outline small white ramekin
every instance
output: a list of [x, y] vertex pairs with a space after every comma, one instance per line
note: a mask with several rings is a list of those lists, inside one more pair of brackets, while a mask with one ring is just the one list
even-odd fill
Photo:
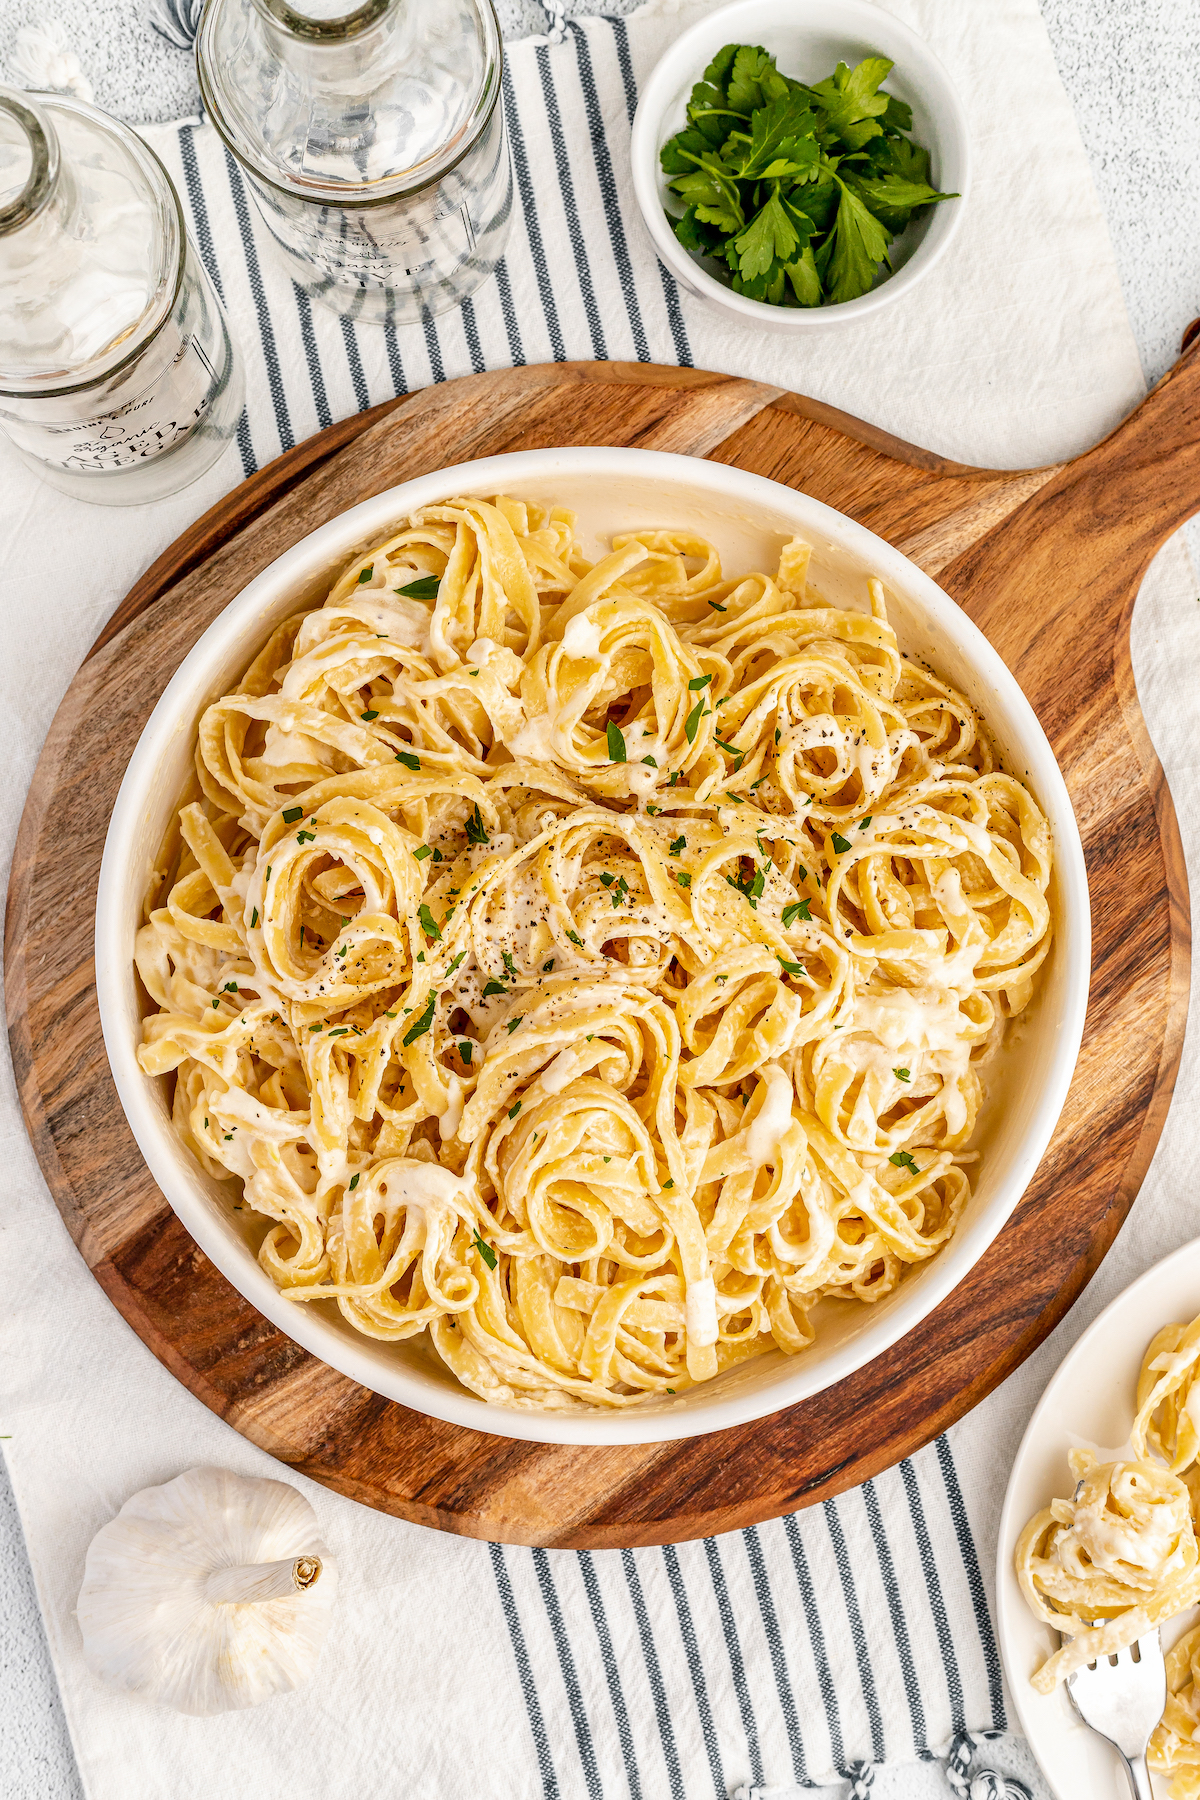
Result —
[[[632, 130], [631, 158], [635, 194], [657, 255], [686, 290], [747, 325], [788, 332], [825, 331], [860, 320], [907, 294], [938, 261], [953, 238], [969, 200], [970, 152], [966, 113], [942, 65], [923, 40], [891, 14], [863, 0], [737, 0], [698, 21], [669, 47], [643, 87]], [[686, 107], [692, 88], [719, 49], [730, 42], [760, 45], [775, 55], [781, 73], [805, 81], [821, 80], [842, 60], [852, 67], [868, 55], [884, 55], [895, 63], [885, 90], [913, 108], [913, 139], [930, 150], [932, 185], [959, 198], [936, 205], [905, 231], [892, 247], [893, 273], [862, 297], [834, 305], [804, 308], [771, 305], [737, 294], [713, 276], [679, 243], [665, 215], [667, 200], [679, 211], [659, 162], [662, 144], [687, 124]]]
[[[275, 1325], [334, 1369], [391, 1400], [460, 1426], [532, 1441], [602, 1445], [671, 1441], [736, 1426], [786, 1407], [836, 1383], [896, 1343], [943, 1299], [982, 1255], [1012, 1213], [1047, 1147], [1067, 1094], [1082, 1034], [1090, 972], [1090, 912], [1083, 852], [1066, 787], [1049, 744], [1015, 678], [970, 618], [922, 570], [857, 522], [788, 486], [708, 460], [629, 448], [595, 447], [522, 451], [427, 474], [372, 497], [319, 527], [262, 570], [216, 618], [185, 658], [154, 709], [130, 760], [112, 815], [100, 874], [96, 924], [96, 987], [105, 1042], [118, 1094], [152, 1177], [193, 1239], [230, 1282]], [[264, 1221], [235, 1207], [232, 1186], [206, 1177], [172, 1129], [168, 1080], [146, 1077], [136, 1060], [143, 1014], [133, 962], [135, 932], [159, 850], [192, 773], [195, 732], [204, 707], [231, 688], [278, 622], [304, 605], [319, 604], [344, 563], [387, 535], [412, 511], [460, 495], [497, 495], [566, 505], [576, 512], [584, 553], [596, 558], [613, 531], [661, 528], [698, 531], [715, 543], [728, 572], [775, 567], [781, 545], [795, 533], [812, 545], [812, 578], [835, 604], [866, 609], [868, 574], [881, 578], [901, 647], [955, 685], [989, 722], [1011, 771], [1028, 781], [1051, 825], [1056, 865], [1051, 891], [1055, 946], [1031, 1005], [989, 1074], [990, 1100], [976, 1138], [983, 1159], [954, 1239], [873, 1306], [820, 1303], [816, 1344], [793, 1358], [774, 1351], [672, 1399], [614, 1411], [545, 1412], [489, 1405], [458, 1384], [422, 1338], [389, 1345], [361, 1335], [328, 1302], [294, 1303], [276, 1288], [254, 1254]]]

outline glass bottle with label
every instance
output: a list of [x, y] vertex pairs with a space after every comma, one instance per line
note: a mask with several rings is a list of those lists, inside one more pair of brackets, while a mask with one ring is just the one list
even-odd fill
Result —
[[125, 505], [158, 499], [194, 481], [224, 452], [236, 431], [243, 405], [243, 377], [219, 301], [186, 234], [178, 197], [162, 163], [131, 129], [75, 98], [0, 88], [0, 424], [24, 460], [47, 482], [88, 501]]
[[258, 209], [289, 274], [311, 297], [352, 318], [393, 325], [431, 317], [460, 304], [491, 274], [503, 251], [511, 216], [512, 176], [501, 102], [502, 45], [492, 0], [368, 0], [346, 12], [346, 0], [208, 0], [196, 44], [200, 90], [210, 119], [245, 172]]

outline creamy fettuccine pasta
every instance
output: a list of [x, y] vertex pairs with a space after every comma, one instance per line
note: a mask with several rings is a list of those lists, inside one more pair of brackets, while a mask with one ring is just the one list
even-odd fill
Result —
[[960, 694], [900, 654], [879, 581], [866, 583], [864, 610], [832, 606], [808, 581], [808, 546], [785, 543], [776, 570], [728, 578], [707, 541], [675, 530], [619, 535], [594, 567], [582, 555], [569, 511], [497, 498], [428, 506], [347, 566], [324, 603], [279, 625], [234, 690], [209, 707], [199, 724], [196, 788], [163, 852], [136, 953], [151, 1002], [139, 1058], [148, 1074], [174, 1074], [174, 1125], [208, 1173], [240, 1180], [239, 1204], [261, 1220], [260, 1263], [294, 1302], [330, 1301], [365, 1335], [395, 1341], [425, 1332], [455, 1376], [482, 1398], [516, 1407], [624, 1406], [682, 1390], [765, 1350], [803, 1351], [820, 1297], [873, 1303], [950, 1238], [964, 1207], [984, 1064], [1030, 991], [1050, 948], [1051, 833], [1031, 793], [1000, 767], [986, 729]]
[[[1137, 1384], [1130, 1459], [1101, 1465], [1092, 1451], [1072, 1450], [1067, 1458], [1077, 1485], [1070, 1500], [1055, 1500], [1029, 1522], [1018, 1543], [1014, 1560], [1018, 1579], [1032, 1611], [1063, 1634], [1062, 1645], [1031, 1678], [1034, 1687], [1047, 1694], [1072, 1671], [1120, 1649], [1200, 1601], [1200, 1465], [1200, 1317], [1188, 1325], [1170, 1324], [1158, 1332], [1145, 1351]], [[1168, 1700], [1147, 1752], [1151, 1766], [1174, 1776], [1171, 1800], [1200, 1800], [1200, 1690], [1200, 1629], [1187, 1631], [1166, 1654]]]
[[1200, 1597], [1200, 1571], [1188, 1486], [1160, 1464], [1138, 1459], [1101, 1465], [1090, 1451], [1072, 1450], [1067, 1458], [1077, 1486], [1070, 1500], [1055, 1500], [1026, 1526], [1016, 1549], [1016, 1570], [1026, 1601], [1037, 1615], [1066, 1635], [1066, 1641], [1032, 1677], [1033, 1687], [1047, 1693], [1074, 1670], [1125, 1647]]

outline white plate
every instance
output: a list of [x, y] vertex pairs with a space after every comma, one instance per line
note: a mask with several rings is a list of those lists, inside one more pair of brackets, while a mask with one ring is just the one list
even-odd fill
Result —
[[[1081, 1723], [1061, 1685], [1052, 1696], [1041, 1695], [1029, 1684], [1032, 1673], [1058, 1645], [1058, 1634], [1034, 1617], [1024, 1601], [1012, 1566], [1016, 1543], [1027, 1521], [1054, 1497], [1068, 1496], [1072, 1485], [1065, 1455], [1073, 1447], [1095, 1449], [1105, 1461], [1128, 1454], [1137, 1378], [1148, 1341], [1168, 1322], [1189, 1322], [1200, 1313], [1200, 1242], [1198, 1238], [1162, 1260], [1118, 1296], [1082, 1335], [1051, 1380], [1029, 1422], [1014, 1463], [998, 1528], [997, 1621], [1004, 1669], [1024, 1734], [1057, 1800], [1128, 1800], [1128, 1786], [1116, 1755], [1107, 1742]], [[1200, 1619], [1200, 1609], [1190, 1608], [1161, 1628], [1165, 1649]], [[1156, 1800], [1167, 1800], [1170, 1778], [1151, 1776]]]

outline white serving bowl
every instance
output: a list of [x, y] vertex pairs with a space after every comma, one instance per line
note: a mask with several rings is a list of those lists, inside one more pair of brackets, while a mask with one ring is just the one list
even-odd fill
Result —
[[[96, 981], [105, 1041], [120, 1099], [151, 1173], [188, 1232], [233, 1285], [277, 1326], [320, 1359], [370, 1389], [423, 1413], [488, 1432], [543, 1442], [606, 1444], [674, 1440], [735, 1426], [779, 1410], [837, 1382], [888, 1348], [928, 1314], [978, 1260], [1012, 1212], [1038, 1165], [1065, 1100], [1082, 1033], [1090, 967], [1090, 916], [1083, 854], [1067, 791], [1049, 745], [1018, 685], [981, 633], [926, 574], [865, 528], [814, 499], [751, 473], [686, 456], [617, 448], [533, 450], [487, 459], [418, 478], [362, 503], [303, 539], [250, 582], [201, 637], [163, 693], [132, 756], [111, 819], [100, 876], [96, 928]], [[1057, 942], [1001, 1073], [1002, 1103], [985, 1108], [977, 1142], [983, 1153], [976, 1189], [953, 1241], [873, 1307], [821, 1302], [814, 1348], [793, 1359], [773, 1351], [677, 1398], [609, 1412], [550, 1413], [489, 1406], [459, 1385], [423, 1338], [391, 1346], [362, 1336], [329, 1303], [290, 1303], [259, 1266], [254, 1250], [266, 1226], [249, 1212], [233, 1211], [237, 1184], [207, 1178], [172, 1131], [167, 1079], [146, 1077], [136, 1061], [143, 1005], [133, 965], [134, 938], [157, 853], [189, 780], [197, 722], [206, 706], [232, 687], [277, 622], [304, 604], [319, 604], [343, 563], [385, 536], [412, 510], [460, 495], [497, 495], [568, 504], [577, 511], [584, 552], [594, 556], [613, 531], [655, 527], [696, 530], [717, 544], [727, 572], [775, 568], [782, 541], [796, 533], [811, 543], [814, 582], [840, 604], [867, 608], [867, 574], [881, 577], [902, 647], [963, 690], [989, 721], [1011, 769], [1026, 778], [1052, 824], [1056, 863], [1051, 898]]]
[[[908, 294], [943, 254], [957, 230], [970, 196], [970, 151], [966, 114], [943, 66], [921, 38], [891, 14], [863, 0], [735, 0], [686, 30], [662, 56], [642, 89], [632, 131], [631, 154], [634, 191], [657, 254], [686, 290], [749, 325], [788, 332], [829, 330], [861, 320]], [[934, 206], [906, 229], [890, 249], [893, 273], [856, 300], [812, 308], [775, 306], [739, 295], [716, 278], [680, 244], [663, 212], [669, 200], [673, 214], [681, 210], [659, 162], [662, 145], [687, 124], [686, 107], [693, 86], [721, 46], [732, 42], [760, 45], [774, 55], [781, 74], [809, 82], [825, 78], [841, 60], [853, 67], [867, 55], [884, 55], [895, 64], [884, 85], [887, 92], [913, 107], [913, 139], [931, 152], [931, 182], [937, 190], [961, 196]]]

